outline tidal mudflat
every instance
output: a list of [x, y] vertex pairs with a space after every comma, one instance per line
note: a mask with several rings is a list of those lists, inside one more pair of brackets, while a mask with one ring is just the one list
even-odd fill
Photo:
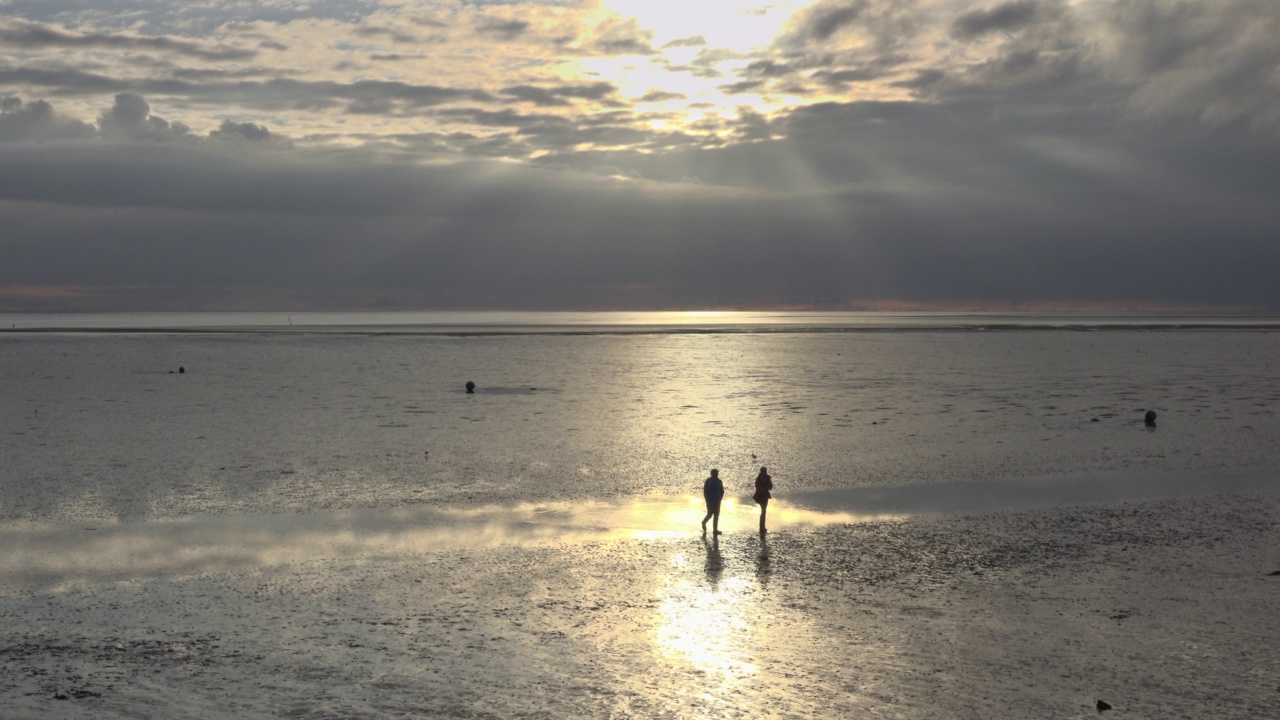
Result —
[[162, 524], [128, 527], [7, 528], [5, 546], [51, 553], [7, 564], [0, 613], [1, 700], [11, 718], [452, 717], [1092, 717], [1097, 699], [1111, 704], [1117, 717], [1275, 718], [1280, 686], [1280, 582], [1280, 495], [1256, 492], [1179, 499], [851, 522], [784, 524], [763, 537], [753, 532], [749, 512], [726, 513], [728, 532], [716, 542], [674, 527], [632, 529], [510, 522], [513, 532], [478, 533], [462, 519], [456, 535], [345, 521], [341, 514], [271, 538]]
[[[1137, 331], [528, 334], [6, 333], [0, 340], [4, 386], [0, 524], [0, 707], [12, 718], [768, 717], [1095, 717], [1100, 699], [1113, 717], [1280, 718], [1280, 449], [1276, 448], [1280, 333], [1253, 330]], [[729, 489], [721, 539], [702, 539], [697, 490], [709, 467], [719, 467]], [[767, 463], [777, 485], [769, 535], [757, 535], [748, 482]]]

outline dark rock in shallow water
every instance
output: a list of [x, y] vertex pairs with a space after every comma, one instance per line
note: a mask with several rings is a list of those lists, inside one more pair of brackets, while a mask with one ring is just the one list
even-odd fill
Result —
[[1146, 426], [1151, 427], [1155, 427], [1157, 415], [1154, 411], [1148, 410], [1144, 416], [1144, 422]]
[[474, 382], [468, 381], [465, 385], [466, 393], [473, 394], [476, 386]]
[[1269, 576], [1280, 576], [1280, 570], [1278, 570], [1270, 573], [1269, 572]]
[[1111, 705], [1101, 700], [1097, 700], [1096, 707], [1098, 712], [1101, 712], [1112, 709]]

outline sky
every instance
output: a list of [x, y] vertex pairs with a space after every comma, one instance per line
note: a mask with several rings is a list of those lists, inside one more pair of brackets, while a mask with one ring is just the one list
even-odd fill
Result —
[[1052, 309], [1280, 312], [1280, 4], [1272, 0], [602, 0], [526, 2], [399, 0], [0, 0], [0, 311], [555, 309]]

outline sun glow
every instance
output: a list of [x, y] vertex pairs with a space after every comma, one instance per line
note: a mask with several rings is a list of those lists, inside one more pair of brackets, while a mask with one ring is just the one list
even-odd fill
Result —
[[604, 0], [603, 7], [627, 18], [633, 18], [644, 28], [653, 32], [655, 48], [664, 48], [701, 38], [705, 41], [705, 47], [729, 50], [741, 53], [767, 45], [774, 40], [794, 11], [808, 3], [792, 1], [763, 3], [743, 2], [736, 0], [703, 0], [699, 3], [680, 0]]
[[[751, 657], [752, 624], [750, 620], [758, 583], [740, 576], [722, 577], [724, 566], [719, 545], [708, 542], [704, 563], [706, 583], [677, 581], [662, 590], [659, 611], [660, 622], [654, 637], [655, 648], [663, 655], [686, 663], [704, 675], [710, 689], [723, 690], [756, 675], [758, 670]], [[672, 558], [674, 566], [688, 561], [681, 552]]]
[[801, 2], [779, 2], [762, 5], [724, 0], [716, 2], [681, 2], [677, 0], [605, 0], [600, 7], [606, 16], [634, 23], [640, 31], [649, 34], [651, 47], [657, 54], [583, 58], [575, 72], [609, 79], [623, 93], [655, 115], [650, 124], [657, 129], [683, 130], [703, 117], [732, 118], [745, 108], [765, 114], [796, 102], [798, 98], [733, 92], [725, 88], [740, 79], [739, 74], [755, 57], [752, 53], [771, 44], [783, 29], [793, 12], [805, 4]]

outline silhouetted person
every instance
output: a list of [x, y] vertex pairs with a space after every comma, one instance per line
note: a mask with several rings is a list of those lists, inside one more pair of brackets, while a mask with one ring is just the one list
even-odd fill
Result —
[[703, 493], [707, 508], [707, 513], [701, 523], [704, 537], [706, 533], [706, 527], [708, 520], [713, 520], [713, 535], [719, 535], [718, 523], [724, 491], [723, 483], [718, 475], [718, 469], [712, 469], [709, 476], [704, 482]]
[[180, 366], [178, 370], [179, 375], [180, 374], [184, 374], [185, 372], [185, 368], [184, 366]]
[[475, 382], [469, 381], [465, 384], [466, 394], [474, 394], [475, 386]]
[[1144, 422], [1147, 427], [1156, 427], [1156, 420], [1157, 414], [1151, 410], [1147, 410], [1144, 417]]
[[753, 496], [753, 500], [760, 505], [761, 509], [759, 530], [762, 534], [767, 532], [766, 523], [767, 506], [771, 497], [771, 491], [773, 488], [772, 478], [767, 472], [767, 467], [761, 467], [760, 471], [755, 480], [755, 492]]

